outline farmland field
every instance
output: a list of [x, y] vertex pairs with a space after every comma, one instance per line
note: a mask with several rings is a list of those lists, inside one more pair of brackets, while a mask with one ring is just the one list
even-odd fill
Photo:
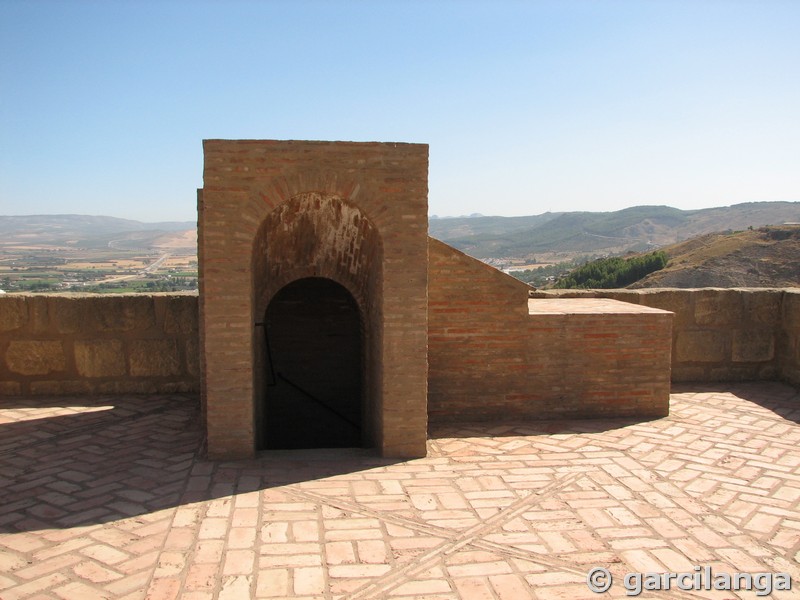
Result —
[[196, 232], [193, 228], [175, 231], [155, 230], [105, 232], [95, 224], [90, 234], [81, 230], [79, 235], [60, 222], [58, 225], [34, 229], [29, 225], [6, 229], [0, 238], [0, 289], [8, 293], [21, 292], [84, 292], [119, 293], [193, 290], [197, 288]]
[[197, 258], [193, 249], [173, 249], [167, 252], [157, 250], [143, 251], [130, 251], [113, 249], [101, 250], [90, 250], [78, 248], [20, 248], [0, 243], [0, 288], [7, 292], [28, 291], [47, 291], [112, 292], [116, 293], [191, 290], [197, 288]]

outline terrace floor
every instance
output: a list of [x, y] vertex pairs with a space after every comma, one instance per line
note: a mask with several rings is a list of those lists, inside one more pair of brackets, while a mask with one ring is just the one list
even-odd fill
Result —
[[[629, 572], [692, 572], [695, 565], [712, 567], [714, 573], [790, 573], [793, 590], [773, 593], [774, 598], [800, 598], [800, 393], [778, 383], [675, 387], [669, 417], [642, 423], [614, 420], [456, 426], [431, 432], [428, 458], [404, 461], [381, 459], [359, 450], [269, 452], [248, 463], [203, 461], [197, 400], [181, 396], [0, 400], [0, 598], [125, 599], [288, 598], [506, 599], [595, 598], [585, 582], [591, 566], [607, 567], [616, 580], [605, 597], [627, 597], [622, 577]], [[644, 592], [644, 598], [756, 598], [755, 592]]]

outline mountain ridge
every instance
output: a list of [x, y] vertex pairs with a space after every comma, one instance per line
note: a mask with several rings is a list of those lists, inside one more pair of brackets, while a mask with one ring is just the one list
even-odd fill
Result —
[[[684, 210], [662, 205], [644, 205], [606, 212], [575, 211], [511, 217], [493, 216], [475, 216], [429, 219], [429, 234], [474, 257], [485, 260], [509, 258], [532, 262], [555, 261], [593, 255], [610, 255], [646, 251], [717, 231], [736, 230], [800, 221], [800, 202], [777, 201], [743, 203], [730, 206], [691, 210]], [[162, 244], [165, 238], [196, 230], [196, 221], [143, 222], [115, 217], [64, 213], [57, 215], [28, 215], [0, 216], [0, 244], [13, 241], [52, 246], [65, 245], [72, 247], [145, 247]]]
[[479, 259], [493, 259], [508, 258], [529, 259], [544, 254], [558, 255], [561, 259], [593, 254], [619, 254], [632, 251], [637, 252], [675, 243], [700, 235], [716, 231], [737, 230], [800, 221], [800, 202], [777, 201], [743, 203], [730, 206], [691, 210], [684, 210], [662, 205], [629, 207], [618, 211], [546, 213], [529, 217], [478, 217], [431, 220], [429, 227], [431, 235]]
[[181, 237], [185, 232], [196, 230], [196, 222], [169, 221], [149, 223], [109, 216], [70, 214], [52, 215], [0, 215], [0, 246], [23, 243], [31, 245], [59, 247], [88, 248], [114, 247], [121, 248], [159, 246], [161, 242], [171, 244], [170, 238]]

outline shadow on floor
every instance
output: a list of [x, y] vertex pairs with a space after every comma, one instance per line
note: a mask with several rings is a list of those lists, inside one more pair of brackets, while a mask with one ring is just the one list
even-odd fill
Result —
[[[95, 525], [128, 518], [190, 503], [344, 474], [360, 473], [404, 461], [380, 458], [368, 450], [352, 449], [266, 451], [253, 460], [228, 462], [202, 460], [202, 429], [199, 417], [199, 403], [196, 397], [174, 395], [164, 396], [0, 400], [0, 534]], [[537, 422], [451, 424], [432, 426], [430, 438], [526, 436], [605, 432], [643, 421], [631, 419], [610, 419]], [[761, 382], [753, 384], [676, 385], [672, 393], [729, 392], [793, 422], [800, 422], [800, 395], [796, 389], [779, 383]]]
[[588, 419], [582, 420], [575, 419], [571, 420], [530, 420], [511, 422], [493, 422], [489, 423], [473, 422], [451, 423], [432, 423], [429, 428], [429, 439], [435, 439], [461, 437], [498, 437], [598, 433], [619, 429], [635, 424], [646, 422], [653, 419]]
[[672, 394], [685, 393], [697, 394], [702, 393], [731, 393], [742, 399], [762, 407], [787, 420], [796, 423], [800, 423], [800, 390], [781, 382], [767, 381], [732, 383], [728, 382], [714, 383], [679, 383], [672, 386]]
[[[176, 395], [88, 399], [80, 398], [0, 400], [0, 534], [101, 524], [203, 500], [385, 466], [398, 461], [376, 457], [368, 450], [354, 449], [274, 451], [262, 453], [256, 460], [229, 462], [201, 460], [202, 430], [199, 418], [199, 403], [196, 398]], [[11, 415], [19, 421], [4, 422], [3, 417]]]

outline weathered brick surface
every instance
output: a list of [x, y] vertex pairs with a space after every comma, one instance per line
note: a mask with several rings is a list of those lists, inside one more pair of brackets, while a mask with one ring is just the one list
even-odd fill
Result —
[[6, 324], [5, 331], [0, 327], [0, 396], [118, 393], [190, 392], [199, 390], [197, 331], [197, 296], [188, 294], [103, 296], [86, 294], [64, 295], [17, 295], [0, 297], [0, 324]]

